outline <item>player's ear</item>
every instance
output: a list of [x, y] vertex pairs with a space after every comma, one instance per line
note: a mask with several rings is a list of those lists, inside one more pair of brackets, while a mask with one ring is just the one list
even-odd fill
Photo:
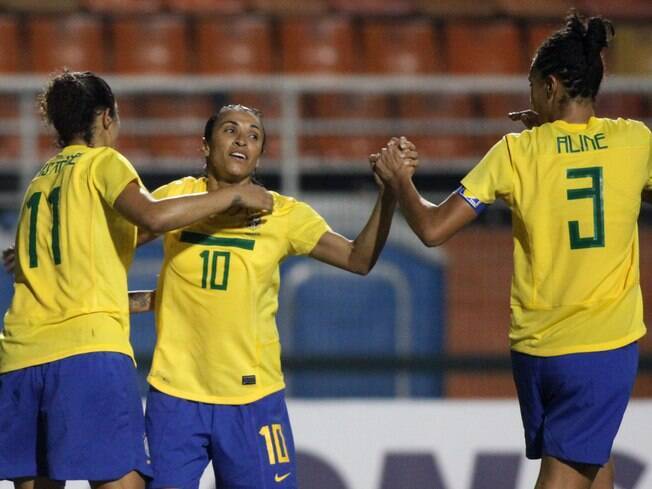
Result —
[[105, 130], [109, 128], [112, 123], [115, 122], [116, 118], [111, 115], [111, 109], [107, 108], [102, 111], [100, 115], [101, 115], [102, 125]]
[[210, 148], [207, 141], [203, 136], [202, 138], [202, 152], [205, 157], [208, 157], [210, 154]]
[[548, 75], [544, 80], [544, 88], [547, 98], [550, 99], [554, 98], [555, 95], [561, 86], [560, 81], [556, 77], [552, 75]]

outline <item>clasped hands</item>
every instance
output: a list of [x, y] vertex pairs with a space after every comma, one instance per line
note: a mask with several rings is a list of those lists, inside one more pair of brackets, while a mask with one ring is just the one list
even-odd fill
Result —
[[376, 181], [382, 187], [387, 187], [394, 188], [400, 178], [411, 178], [419, 164], [419, 156], [415, 146], [411, 141], [404, 137], [397, 138], [393, 137], [388, 142], [380, 151], [369, 156], [369, 162]]

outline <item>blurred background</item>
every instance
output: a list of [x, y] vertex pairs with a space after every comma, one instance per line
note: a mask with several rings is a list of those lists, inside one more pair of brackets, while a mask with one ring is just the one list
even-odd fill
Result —
[[[205, 120], [225, 103], [238, 103], [262, 109], [268, 139], [259, 177], [267, 187], [305, 200], [323, 214], [334, 229], [352, 238], [363, 226], [375, 199], [375, 187], [366, 159], [392, 136], [408, 135], [422, 155], [416, 186], [436, 203], [455, 189], [463, 176], [502, 135], [522, 128], [505, 117], [508, 111], [528, 108], [528, 66], [538, 44], [559, 26], [570, 6], [588, 14], [601, 14], [615, 22], [616, 37], [605, 55], [608, 73], [598, 102], [598, 115], [635, 118], [649, 122], [652, 115], [652, 3], [648, 0], [546, 0], [49, 0], [0, 0], [0, 246], [12, 243], [22, 193], [38, 167], [56, 151], [52, 134], [39, 119], [35, 99], [50, 74], [64, 67], [103, 73], [117, 94], [122, 124], [119, 148], [135, 166], [150, 190], [175, 178], [202, 173], [201, 137]], [[496, 203], [473, 224], [440, 249], [426, 249], [415, 239], [397, 212], [390, 240], [376, 269], [366, 278], [349, 276], [307, 259], [291, 259], [284, 264], [278, 321], [284, 350], [284, 369], [299, 424], [312, 425], [307, 411], [332, 405], [332, 398], [355, 398], [351, 405], [366, 411], [372, 399], [435, 399], [433, 406], [484, 406], [480, 399], [507, 399], [496, 406], [510, 406], [517, 458], [521, 457], [518, 418], [508, 356], [509, 294], [512, 246], [508, 208]], [[432, 487], [503, 488], [525, 476], [501, 468], [491, 477], [478, 475], [478, 462], [472, 480], [436, 477], [393, 479], [387, 465], [375, 469], [384, 489]], [[159, 242], [139, 249], [130, 277], [131, 289], [154, 287], [162, 253]], [[652, 211], [641, 210], [641, 272], [649, 325], [652, 321]], [[152, 315], [146, 314], [133, 319], [132, 336], [142, 376], [146, 375], [155, 338]], [[381, 487], [375, 482], [350, 484], [342, 474], [339, 481], [304, 452], [308, 487]], [[636, 399], [652, 397], [652, 340], [644, 339]], [[11, 299], [11, 277], [3, 273], [0, 283], [0, 313]], [[639, 480], [633, 468], [619, 487], [634, 488]], [[413, 461], [415, 474], [430, 470]]]

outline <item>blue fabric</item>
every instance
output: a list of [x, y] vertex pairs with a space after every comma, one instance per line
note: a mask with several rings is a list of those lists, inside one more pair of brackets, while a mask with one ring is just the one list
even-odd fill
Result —
[[263, 489], [267, 488], [296, 489], [295, 450], [283, 390], [252, 403], [243, 405], [221, 405], [201, 403], [170, 396], [152, 388], [148, 393], [146, 415], [148, 437], [155, 477], [149, 484], [150, 489], [174, 487], [180, 489], [196, 489], [207, 465], [212, 459], [217, 489]]
[[638, 343], [634, 343], [614, 350], [547, 357], [536, 357], [512, 351], [512, 365], [525, 433], [527, 458], [534, 459], [549, 456], [565, 461], [585, 464], [604, 465], [609, 459], [613, 443], [629, 400], [634, 383], [638, 366]]
[[484, 203], [477, 198], [469, 194], [468, 190], [463, 186], [461, 186], [456, 189], [455, 193], [456, 193], [465, 200], [465, 201], [474, 211], [478, 215], [485, 211], [488, 205]]
[[0, 375], [0, 479], [42, 476], [57, 480], [115, 480], [136, 469], [144, 475], [152, 475], [146, 451], [145, 427], [142, 403], [137, 389], [135, 368], [130, 357], [119, 353], [100, 352], [73, 356], [56, 361], [11, 372]]

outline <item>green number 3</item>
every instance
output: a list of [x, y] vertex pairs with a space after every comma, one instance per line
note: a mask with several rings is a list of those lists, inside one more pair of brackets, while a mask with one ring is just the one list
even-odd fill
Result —
[[[30, 268], [34, 268], [38, 267], [38, 257], [36, 245], [36, 236], [39, 208], [42, 192], [36, 192], [27, 199], [26, 205], [30, 210], [29, 230], [28, 239], [29, 263]], [[55, 265], [61, 264], [60, 241], [60, 215], [59, 211], [60, 197], [60, 187], [54, 187], [48, 197], [47, 200], [52, 210], [52, 220], [51, 241], [53, 260]]]
[[567, 200], [588, 199], [593, 199], [593, 211], [594, 229], [593, 236], [585, 237], [580, 236], [580, 226], [577, 220], [568, 222], [570, 245], [571, 249], [581, 249], [599, 247], [605, 247], [604, 207], [603, 198], [603, 171], [602, 167], [591, 167], [587, 168], [583, 168], [567, 169], [567, 179], [586, 178], [592, 178], [592, 187], [577, 189], [567, 189]]

